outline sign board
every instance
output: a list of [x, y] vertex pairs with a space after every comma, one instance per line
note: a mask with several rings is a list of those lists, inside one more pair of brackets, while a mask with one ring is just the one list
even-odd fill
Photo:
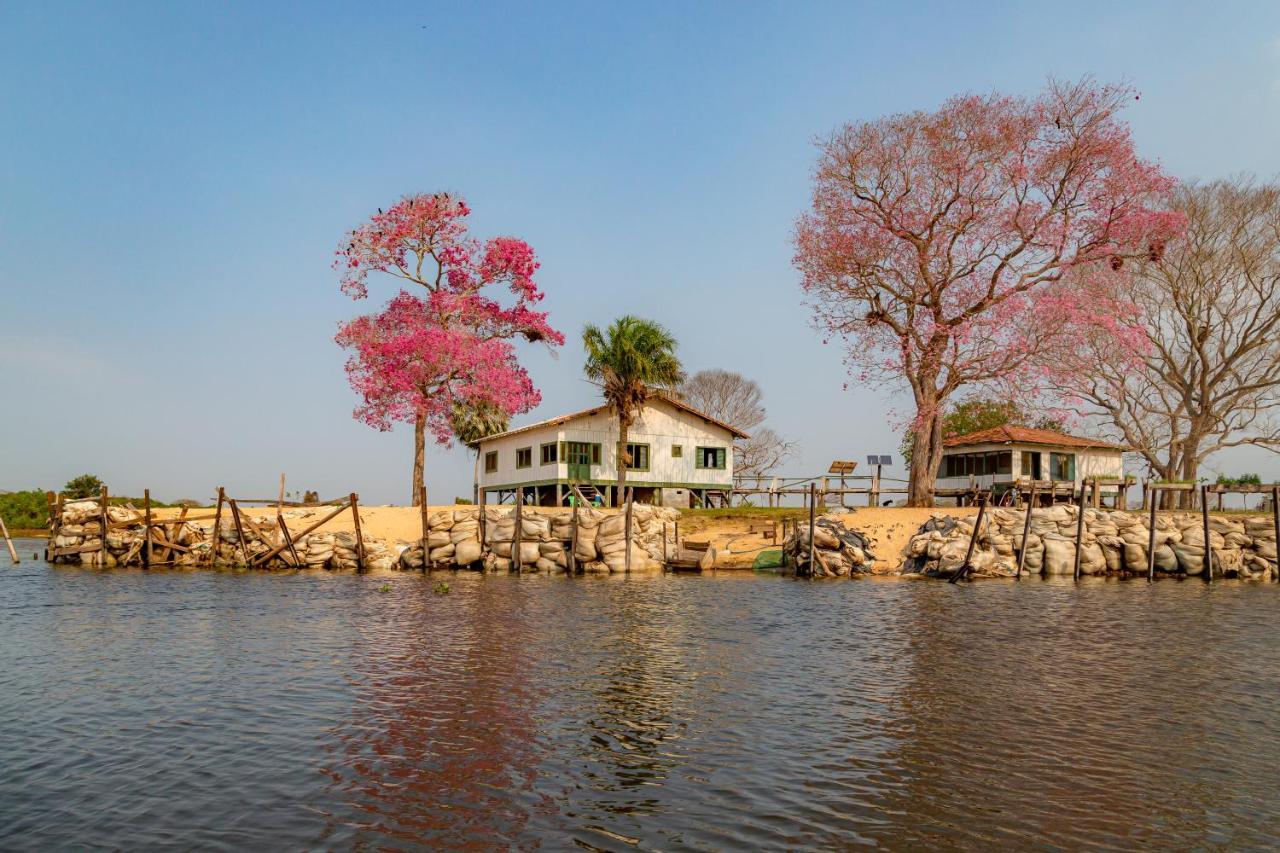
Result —
[[832, 462], [828, 474], [847, 475], [853, 472], [856, 467], [857, 463], [853, 461], [841, 460], [836, 460]]

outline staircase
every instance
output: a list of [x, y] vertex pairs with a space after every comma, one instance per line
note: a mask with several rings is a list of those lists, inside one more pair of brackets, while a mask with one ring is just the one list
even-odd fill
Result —
[[599, 490], [594, 485], [588, 484], [576, 484], [575, 487], [578, 493], [582, 495], [588, 505], [593, 505], [600, 494]]

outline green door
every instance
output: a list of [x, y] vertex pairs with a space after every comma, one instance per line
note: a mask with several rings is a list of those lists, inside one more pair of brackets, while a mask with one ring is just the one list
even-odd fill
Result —
[[566, 460], [568, 468], [568, 479], [573, 482], [588, 482], [591, 478], [590, 468], [592, 444], [585, 442], [567, 442]]

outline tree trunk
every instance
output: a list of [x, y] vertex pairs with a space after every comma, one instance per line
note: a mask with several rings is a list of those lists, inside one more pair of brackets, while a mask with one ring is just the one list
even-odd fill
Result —
[[412, 506], [422, 506], [426, 504], [426, 491], [424, 475], [425, 463], [425, 440], [426, 420], [424, 415], [418, 415], [415, 420], [415, 452], [413, 472], [412, 495]]
[[908, 506], [917, 507], [933, 507], [932, 489], [935, 482], [942, 454], [941, 431], [941, 417], [936, 412], [912, 427], [913, 442], [908, 488]]

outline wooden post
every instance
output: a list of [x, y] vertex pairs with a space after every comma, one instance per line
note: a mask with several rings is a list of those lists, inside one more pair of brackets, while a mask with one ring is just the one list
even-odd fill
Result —
[[0, 518], [0, 533], [2, 533], [9, 552], [11, 556], [12, 564], [17, 566], [20, 562], [16, 550], [9, 535], [7, 528], [1, 516]]
[[577, 568], [576, 552], [578, 543], [579, 527], [580, 498], [576, 493], [576, 487], [570, 495], [572, 505], [571, 514], [571, 527], [570, 548], [567, 557], [567, 568], [570, 575], [576, 574]]
[[787, 562], [787, 553], [785, 548], [785, 544], [787, 536], [787, 518], [782, 518], [782, 543], [780, 563], [781, 562], [780, 567], [785, 569]]
[[[429, 530], [429, 507], [424, 501], [420, 506], [421, 544], [423, 552], [423, 564], [424, 572], [428, 567], [428, 558], [429, 550], [428, 546]], [[482, 550], [483, 548], [483, 532], [481, 536]], [[484, 527], [481, 523], [481, 531]]]
[[[1149, 511], [1149, 529], [1148, 552], [1148, 582], [1154, 581], [1155, 561], [1155, 557], [1154, 553], [1156, 545], [1156, 504], [1153, 491]], [[1144, 508], [1146, 508], [1146, 484], [1144, 481]]]
[[880, 494], [882, 466], [877, 464], [873, 477], [868, 506], [879, 506]]
[[1277, 568], [1275, 579], [1280, 582], [1280, 486], [1273, 486], [1272, 493], [1273, 528], [1276, 538], [1277, 559]]
[[[1148, 502], [1151, 498], [1149, 492], [1149, 481], [1145, 479], [1142, 482], [1142, 508], [1144, 511], [1148, 509]], [[1151, 503], [1154, 503], [1153, 499]]]
[[669, 562], [669, 558], [667, 540], [667, 523], [663, 521], [662, 530], [662, 543], [663, 561], [664, 569]]
[[217, 550], [219, 543], [219, 530], [223, 504], [225, 497], [225, 491], [224, 487], [219, 487], [217, 494], [217, 501], [211, 539], [212, 547], [210, 553], [210, 566], [215, 565], [217, 561]]
[[150, 568], [152, 556], [152, 545], [151, 534], [152, 526], [151, 503], [149, 489], [144, 489], [144, 534], [145, 536], [143, 552], [143, 568]]
[[631, 553], [632, 545], [632, 514], [634, 487], [627, 487], [626, 491], [625, 500], [624, 536], [626, 548], [625, 559], [625, 570], [628, 575], [631, 570], [632, 557]]
[[278, 515], [282, 514], [283, 505], [285, 496], [285, 490], [286, 478], [285, 473], [281, 472], [280, 479], [277, 506]]
[[1024, 567], [1026, 554], [1028, 546], [1027, 541], [1032, 518], [1032, 513], [1035, 502], [1036, 485], [1032, 482], [1030, 489], [1023, 529], [1022, 544], [1019, 553], [1015, 575], [1015, 579], [1020, 579]]
[[1085, 490], [1085, 484], [1082, 480], [1078, 504], [1078, 518], [1073, 569], [1073, 578], [1078, 581], [1081, 577], [1082, 543], [1086, 505]]
[[[353, 515], [354, 527], [356, 538], [357, 569], [360, 573], [365, 571], [365, 558], [363, 546], [363, 539], [358, 506], [358, 497], [356, 493], [350, 493], [349, 498], [349, 503]], [[424, 552], [424, 566], [427, 557]], [[425, 500], [422, 506], [426, 507]]]
[[522, 489], [516, 491], [516, 497], [514, 513], [514, 526], [511, 557], [512, 561], [512, 569], [518, 573], [522, 571], [522, 563], [520, 551], [522, 536]]
[[948, 581], [954, 584], [967, 575], [971, 570], [971, 560], [981, 528], [984, 517], [987, 500], [985, 494], [979, 494], [978, 499], [978, 512], [966, 553], [964, 563], [954, 573]]
[[109, 504], [109, 495], [107, 487], [105, 485], [101, 487], [100, 497], [101, 523], [102, 527], [101, 536], [101, 546], [100, 550], [102, 567], [105, 567], [107, 554], [107, 535], [110, 525], [108, 508]]
[[293, 540], [291, 537], [281, 511], [278, 508], [277, 517], [278, 525], [282, 535], [283, 541], [287, 547], [291, 555], [293, 562], [295, 568], [302, 568], [303, 565], [296, 551]]
[[808, 550], [808, 567], [807, 572], [810, 577], [814, 574], [815, 547], [816, 494], [816, 484], [810, 480], [809, 495], [809, 526], [810, 540]]
[[1208, 484], [1201, 484], [1200, 498], [1203, 528], [1204, 546], [1203, 569], [1205, 582], [1212, 582], [1212, 549], [1210, 541], [1209, 502]]
[[247, 541], [236, 501], [232, 498], [227, 498], [227, 502], [230, 508], [234, 525], [236, 529], [239, 542], [242, 553], [246, 566], [250, 566], [250, 557], [247, 548]]

